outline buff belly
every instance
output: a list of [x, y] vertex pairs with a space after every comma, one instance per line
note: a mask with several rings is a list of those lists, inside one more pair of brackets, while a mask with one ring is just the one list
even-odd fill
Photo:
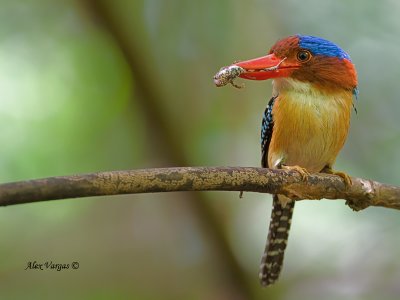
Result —
[[268, 162], [270, 167], [276, 168], [283, 164], [290, 166], [296, 165], [305, 168], [311, 172], [319, 172], [327, 165], [332, 166], [340, 150], [343, 146], [349, 130], [352, 99], [352, 94], [346, 92], [330, 94], [322, 94], [314, 92], [298, 93], [291, 91], [292, 92], [283, 93], [279, 96], [273, 108], [274, 127], [268, 154]]

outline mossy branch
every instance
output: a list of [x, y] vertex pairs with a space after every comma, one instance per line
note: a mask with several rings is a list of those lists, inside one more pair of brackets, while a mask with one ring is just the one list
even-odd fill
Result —
[[109, 195], [181, 191], [237, 191], [282, 194], [297, 200], [308, 199], [345, 199], [347, 204], [355, 210], [363, 209], [369, 206], [377, 206], [400, 209], [400, 187], [385, 184], [370, 180], [352, 177], [352, 186], [346, 186], [339, 176], [324, 174], [311, 174], [304, 180], [298, 172], [291, 170], [275, 170], [263, 168], [239, 167], [183, 167], [176, 168], [140, 169], [136, 170], [103, 172], [90, 174], [56, 177], [0, 184], [0, 206], [60, 199]]

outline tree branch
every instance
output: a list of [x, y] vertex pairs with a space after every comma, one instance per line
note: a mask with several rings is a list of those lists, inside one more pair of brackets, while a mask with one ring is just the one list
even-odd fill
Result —
[[326, 174], [311, 174], [304, 181], [298, 172], [294, 171], [277, 170], [262, 168], [240, 167], [183, 167], [179, 168], [142, 169], [126, 171], [114, 171], [80, 175], [66, 176], [0, 184], [0, 206], [60, 199], [107, 195], [183, 191], [239, 191], [282, 194], [297, 200], [308, 199], [345, 199], [347, 204], [355, 210], [363, 209], [369, 206], [377, 206], [400, 209], [400, 187], [394, 186], [360, 178], [352, 178], [353, 184], [347, 188], [340, 177]]

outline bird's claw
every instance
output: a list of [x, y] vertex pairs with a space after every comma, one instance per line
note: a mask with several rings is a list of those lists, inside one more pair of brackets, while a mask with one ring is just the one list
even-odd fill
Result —
[[287, 170], [292, 170], [296, 171], [301, 175], [302, 179], [302, 180], [306, 180], [307, 178], [310, 174], [308, 170], [299, 166], [295, 165], [296, 166], [290, 166], [282, 165], [282, 169]]
[[336, 175], [342, 178], [346, 186], [348, 187], [352, 185], [352, 181], [350, 176], [347, 173], [339, 171], [336, 171], [328, 167], [322, 170], [322, 173], [333, 174], [331, 175]]

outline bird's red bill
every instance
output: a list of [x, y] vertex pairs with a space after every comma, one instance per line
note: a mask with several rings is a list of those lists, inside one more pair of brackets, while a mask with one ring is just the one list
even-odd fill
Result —
[[273, 54], [269, 54], [269, 55], [236, 63], [234, 65], [241, 67], [245, 70], [239, 77], [252, 80], [263, 80], [280, 77], [288, 77], [293, 71], [293, 70], [298, 68], [300, 66], [297, 64], [291, 64], [286, 61], [286, 58], [278, 58]]

